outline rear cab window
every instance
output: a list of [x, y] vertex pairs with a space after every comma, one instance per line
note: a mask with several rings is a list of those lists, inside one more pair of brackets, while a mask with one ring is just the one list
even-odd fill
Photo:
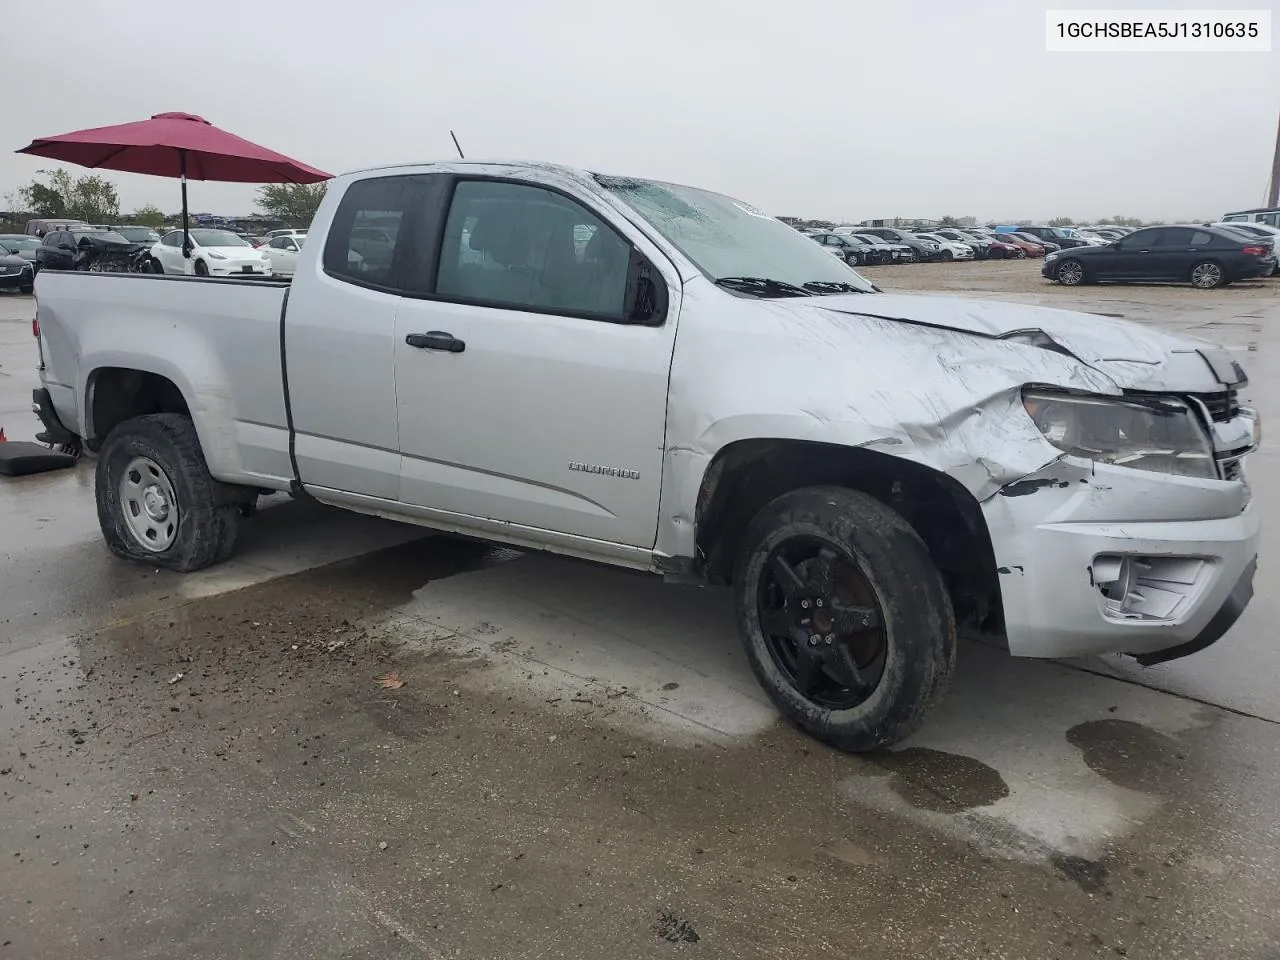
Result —
[[432, 237], [439, 199], [448, 178], [438, 174], [377, 177], [353, 182], [343, 195], [328, 232], [322, 258], [324, 271], [335, 279], [390, 292], [404, 292], [408, 278], [424, 274]]

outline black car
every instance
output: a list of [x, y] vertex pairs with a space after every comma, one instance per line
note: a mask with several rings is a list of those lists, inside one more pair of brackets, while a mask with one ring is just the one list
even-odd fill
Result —
[[1150, 281], [1187, 282], [1198, 288], [1211, 289], [1239, 280], [1268, 275], [1276, 264], [1275, 244], [1263, 239], [1251, 240], [1234, 231], [1200, 226], [1163, 226], [1140, 229], [1107, 246], [1088, 246], [1058, 252], [1047, 257], [1042, 269], [1042, 276], [1067, 286], [1097, 281]]
[[39, 238], [34, 237], [23, 234], [0, 234], [0, 254], [11, 254], [24, 258], [29, 262], [34, 263], [40, 243]]
[[148, 245], [134, 242], [111, 230], [89, 227], [78, 227], [51, 231], [46, 234], [36, 254], [36, 269], [122, 272], [135, 268], [141, 252], [149, 249]]
[[838, 248], [849, 265], [878, 264], [883, 262], [882, 252], [854, 235], [827, 233], [810, 234], [811, 239], [826, 247]]
[[1077, 237], [1072, 237], [1062, 228], [1028, 225], [1019, 225], [1016, 232], [1030, 235], [1043, 245], [1046, 242], [1055, 244], [1062, 249], [1077, 248], [1090, 246], [1087, 241]]
[[918, 261], [936, 261], [942, 259], [942, 252], [940, 246], [934, 242], [922, 240], [911, 233], [894, 228], [880, 227], [859, 228], [859, 233], [878, 237], [892, 244], [904, 245], [910, 248]]
[[32, 264], [26, 259], [15, 254], [4, 252], [4, 248], [0, 246], [0, 290], [11, 289], [16, 289], [23, 293], [31, 293], [34, 285], [34, 272]]

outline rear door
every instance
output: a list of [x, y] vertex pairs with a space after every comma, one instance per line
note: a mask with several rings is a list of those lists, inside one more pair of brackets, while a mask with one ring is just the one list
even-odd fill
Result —
[[186, 261], [182, 254], [181, 244], [183, 235], [181, 231], [174, 231], [163, 236], [158, 246], [153, 248], [153, 254], [160, 262], [166, 274], [184, 274], [186, 270]]
[[[1153, 245], [1153, 279], [1163, 281], [1188, 280], [1193, 264], [1203, 258], [1208, 244], [1213, 239], [1208, 233], [1183, 227], [1167, 227], [1159, 229], [1159, 235]], [[1195, 243], [1198, 234], [1200, 242]]]
[[[401, 498], [407, 505], [635, 547], [651, 548], [655, 541], [664, 450], [667, 385], [675, 334], [676, 292], [671, 289], [669, 315], [652, 326], [629, 321], [636, 265], [660, 256], [637, 235], [625, 236], [592, 209], [592, 201], [523, 180], [464, 178], [451, 185], [436, 267], [424, 271], [396, 314], [395, 373], [402, 461]], [[651, 277], [666, 284], [656, 266]]]

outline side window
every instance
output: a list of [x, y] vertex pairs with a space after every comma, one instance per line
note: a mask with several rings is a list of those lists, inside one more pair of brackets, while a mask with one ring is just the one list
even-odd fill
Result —
[[181, 245], [181, 237], [180, 233], [172, 232], [162, 237], [161, 242], [162, 245], [170, 247], [177, 247]]
[[287, 243], [285, 237], [275, 237], [269, 242], [268, 246], [273, 249], [277, 249], [282, 250], [287, 249]]
[[609, 226], [576, 202], [560, 194], [532, 185], [476, 180], [457, 183], [445, 228], [435, 294], [470, 302], [500, 304], [558, 313], [595, 315], [620, 321], [627, 316], [626, 298], [631, 246]]
[[1130, 251], [1148, 249], [1159, 246], [1160, 236], [1163, 230], [1157, 229], [1147, 229], [1136, 231], [1126, 237], [1123, 243], [1123, 249]]
[[1212, 244], [1214, 239], [1212, 235], [1203, 231], [1190, 231], [1191, 235], [1189, 243], [1190, 246], [1202, 247]]
[[399, 289], [398, 268], [416, 256], [414, 221], [423, 209], [427, 176], [393, 176], [356, 181], [346, 190], [328, 233], [323, 258], [324, 269], [331, 276], [359, 284], [388, 289]]
[[1153, 245], [1164, 248], [1177, 247], [1185, 247], [1190, 245], [1193, 232], [1190, 228], [1173, 227], [1159, 229], [1159, 238]]

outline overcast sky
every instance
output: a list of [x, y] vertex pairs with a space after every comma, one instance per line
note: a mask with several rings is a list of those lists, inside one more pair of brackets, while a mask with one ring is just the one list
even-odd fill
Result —
[[[639, 2], [491, 0], [472, 4], [442, 0], [235, 0], [42, 3], [8, 1], [3, 14], [6, 95], [0, 115], [0, 198], [51, 164], [10, 153], [37, 137], [182, 110], [333, 173], [383, 163], [449, 158], [452, 127], [469, 156], [552, 160], [608, 172], [661, 178], [722, 190], [780, 215], [856, 219], [901, 216], [1054, 217], [1207, 217], [1264, 201], [1280, 103], [1280, 55], [1269, 53], [1047, 54], [1044, 10], [1109, 5], [1028, 0], [643, 0]], [[176, 182], [110, 172], [127, 212], [147, 202], [178, 209]], [[194, 182], [191, 209], [235, 214], [252, 210], [252, 186]], [[1266, 8], [1268, 3], [1162, 0], [1161, 7]]]

